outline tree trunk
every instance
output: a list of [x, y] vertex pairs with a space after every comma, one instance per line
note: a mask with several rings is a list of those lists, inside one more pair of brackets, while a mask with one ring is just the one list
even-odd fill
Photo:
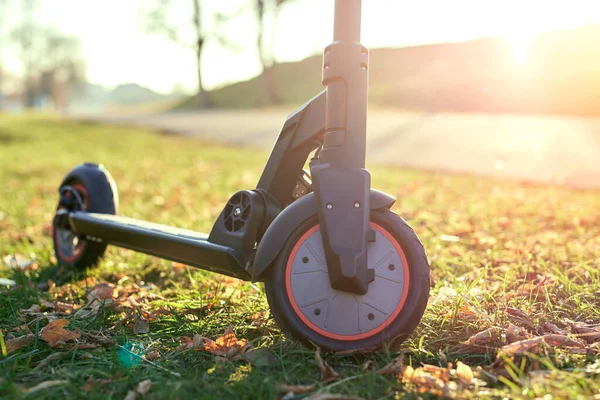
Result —
[[199, 38], [198, 40], [196, 52], [197, 70], [198, 89], [197, 98], [197, 104], [198, 108], [207, 108], [211, 106], [210, 100], [208, 94], [203, 86], [201, 68], [201, 58], [204, 42], [202, 38]]
[[262, 67], [261, 82], [262, 89], [261, 91], [260, 102], [262, 106], [267, 106], [275, 103], [275, 98], [273, 76], [267, 57], [264, 50], [264, 22], [266, 13], [264, 0], [257, 0], [257, 13], [258, 25], [257, 48], [259, 59]]
[[197, 40], [196, 43], [196, 63], [198, 84], [197, 103], [198, 108], [207, 108], [211, 105], [209, 97], [203, 85], [201, 69], [201, 60], [203, 47], [205, 43], [204, 37], [202, 31], [201, 9], [200, 0], [192, 0], [194, 11], [193, 22], [195, 27]]

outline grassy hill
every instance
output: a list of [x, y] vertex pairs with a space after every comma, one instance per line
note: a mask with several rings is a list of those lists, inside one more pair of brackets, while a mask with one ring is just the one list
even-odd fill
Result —
[[[600, 114], [600, 53], [600, 26], [588, 26], [575, 29], [540, 34], [530, 39], [525, 60], [516, 60], [515, 51], [509, 40], [498, 38], [487, 38], [458, 43], [450, 43], [402, 48], [384, 48], [371, 50], [370, 73], [370, 104], [433, 111], [448, 110], [455, 111], [518, 112], [584, 114]], [[321, 89], [321, 56], [313, 56], [299, 62], [278, 64], [273, 68], [278, 98], [282, 104], [301, 104]], [[260, 106], [260, 76], [248, 81], [236, 83], [210, 92], [215, 106], [230, 108]], [[193, 101], [187, 101], [182, 107], [193, 107]]]

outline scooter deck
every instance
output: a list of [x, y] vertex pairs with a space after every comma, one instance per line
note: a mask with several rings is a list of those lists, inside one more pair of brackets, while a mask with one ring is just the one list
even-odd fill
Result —
[[97, 241], [122, 247], [173, 261], [246, 280], [250, 280], [250, 274], [245, 268], [251, 255], [233, 248], [209, 242], [207, 234], [115, 215], [90, 213], [82, 211], [76, 211], [69, 214], [69, 220], [73, 231], [83, 236], [90, 241]]

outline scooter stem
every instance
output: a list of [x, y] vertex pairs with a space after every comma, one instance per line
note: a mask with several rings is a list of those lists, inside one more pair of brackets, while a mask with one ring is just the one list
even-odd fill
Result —
[[318, 159], [311, 161], [311, 170], [315, 195], [318, 201], [318, 215], [331, 285], [335, 289], [358, 294], [366, 294], [369, 284], [374, 278], [374, 271], [367, 268], [367, 241], [369, 236], [374, 240], [375, 234], [369, 235], [370, 209], [369, 201], [370, 185], [370, 174], [365, 170], [368, 73], [368, 50], [360, 42], [361, 0], [335, 0], [334, 41], [324, 49], [322, 82], [327, 87], [326, 100], [326, 127], [322, 149]]

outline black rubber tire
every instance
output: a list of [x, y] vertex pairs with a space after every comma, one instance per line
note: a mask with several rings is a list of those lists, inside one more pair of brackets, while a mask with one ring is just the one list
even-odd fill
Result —
[[[84, 190], [77, 190], [84, 201], [86, 211], [94, 213], [110, 214], [115, 215], [118, 208], [118, 195], [115, 183], [108, 171], [101, 166], [93, 164], [82, 164], [69, 173], [60, 186], [67, 186], [83, 187]], [[78, 255], [73, 254], [72, 257], [68, 257], [61, 252], [58, 240], [58, 229], [53, 227], [53, 239], [55, 255], [59, 264], [68, 267], [81, 270], [91, 267], [97, 264], [105, 252], [107, 245], [103, 243], [99, 243], [87, 240], [79, 239], [85, 246]]]
[[323, 336], [304, 324], [294, 311], [287, 296], [285, 281], [285, 268], [293, 248], [302, 235], [318, 223], [316, 215], [299, 226], [289, 238], [276, 259], [267, 271], [265, 278], [265, 290], [272, 314], [282, 331], [310, 347], [316, 346], [324, 350], [339, 352], [366, 349], [385, 349], [394, 350], [398, 348], [414, 330], [421, 320], [429, 298], [430, 280], [429, 264], [422, 244], [413, 230], [403, 219], [388, 209], [371, 211], [371, 220], [392, 234], [406, 255], [410, 276], [408, 294], [405, 305], [392, 323], [383, 331], [363, 339], [354, 341], [336, 340]]

